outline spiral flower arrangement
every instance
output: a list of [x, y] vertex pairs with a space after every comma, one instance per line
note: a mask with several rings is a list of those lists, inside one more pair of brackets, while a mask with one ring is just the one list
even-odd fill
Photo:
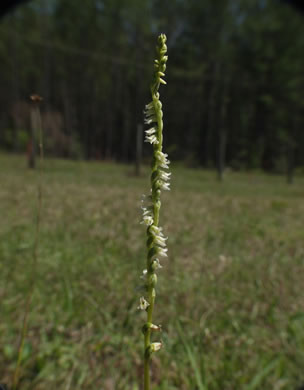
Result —
[[163, 117], [162, 104], [160, 100], [160, 95], [158, 91], [161, 84], [167, 84], [163, 78], [165, 75], [167, 56], [166, 36], [162, 34], [158, 37], [157, 54], [154, 65], [154, 75], [151, 87], [152, 101], [145, 108], [145, 124], [151, 127], [145, 131], [146, 135], [145, 140], [153, 146], [153, 158], [151, 170], [151, 191], [149, 195], [144, 197], [142, 209], [143, 211], [143, 219], [142, 223], [147, 226], [147, 261], [146, 266], [141, 277], [144, 281], [144, 286], [145, 296], [140, 297], [139, 309], [147, 312], [147, 320], [143, 327], [144, 339], [144, 390], [150, 390], [150, 363], [152, 354], [162, 348], [162, 341], [151, 342], [151, 333], [157, 331], [161, 331], [161, 326], [153, 324], [152, 319], [156, 293], [157, 276], [156, 272], [161, 268], [160, 257], [167, 257], [166, 238], [163, 233], [162, 229], [159, 225], [159, 217], [161, 205], [161, 190], [170, 190], [170, 172], [168, 172], [169, 164], [168, 155], [162, 152], [163, 140]]

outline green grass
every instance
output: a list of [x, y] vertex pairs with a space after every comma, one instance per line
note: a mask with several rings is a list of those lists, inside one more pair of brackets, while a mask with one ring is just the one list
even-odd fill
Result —
[[[214, 390], [293, 389], [304, 380], [304, 298], [303, 286], [304, 264], [304, 179], [299, 177], [291, 187], [287, 185], [284, 178], [257, 174], [228, 173], [223, 184], [218, 183], [214, 173], [177, 167], [173, 169], [172, 192], [164, 195], [161, 221], [168, 239], [169, 256], [159, 277], [155, 322], [164, 325], [162, 337], [165, 348], [153, 356], [153, 374], [154, 390]], [[145, 233], [141, 220], [140, 199], [149, 187], [148, 168], [141, 178], [134, 177], [132, 167], [105, 163], [92, 163], [46, 160], [43, 177], [43, 206], [38, 265], [38, 278], [34, 294], [28, 334], [23, 355], [21, 390], [69, 389], [138, 390], [142, 374], [142, 336], [140, 330], [145, 316], [136, 310], [140, 293], [136, 290], [145, 261]], [[0, 155], [0, 315], [0, 381], [10, 383], [17, 356], [18, 340], [30, 278], [36, 204], [37, 173], [27, 170], [25, 158]]]

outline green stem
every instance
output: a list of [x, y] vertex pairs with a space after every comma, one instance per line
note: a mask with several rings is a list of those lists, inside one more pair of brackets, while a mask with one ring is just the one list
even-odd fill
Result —
[[146, 352], [147, 349], [150, 344], [150, 333], [148, 336], [148, 332], [146, 332], [145, 337], [145, 342], [144, 361], [144, 390], [150, 390], [150, 357], [146, 356], [147, 355]]

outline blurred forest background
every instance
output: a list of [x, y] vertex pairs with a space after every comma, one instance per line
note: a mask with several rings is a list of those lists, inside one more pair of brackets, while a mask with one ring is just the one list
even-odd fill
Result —
[[130, 162], [135, 159], [136, 134], [138, 125], [143, 122], [143, 107], [150, 100], [148, 87], [151, 77], [155, 38], [160, 31], [168, 35], [169, 60], [167, 76], [168, 86], [162, 92], [165, 120], [165, 149], [173, 160], [183, 160], [190, 166], [216, 167], [221, 175], [225, 165], [234, 169], [262, 169], [269, 172], [286, 173], [291, 181], [295, 166], [302, 170], [304, 165], [304, 96], [304, 29], [303, 16], [284, 3], [273, 0], [166, 0], [33, 0], [2, 18], [0, 26], [0, 83], [2, 92], [0, 98], [0, 148], [13, 152], [24, 152], [28, 147], [30, 132], [30, 112], [28, 96], [35, 91], [44, 97], [42, 108], [47, 155], [73, 158], [102, 159]]
[[[143, 163], [141, 177], [129, 174], [143, 144], [143, 108], [149, 101], [156, 37], [161, 31], [168, 35], [167, 86], [161, 89], [164, 114], [164, 150], [174, 162], [172, 166], [172, 191], [162, 196], [161, 223], [168, 237], [169, 261], [164, 261], [157, 288], [157, 305], [153, 321], [164, 326], [161, 337], [165, 349], [152, 358], [153, 390], [287, 390], [303, 388], [304, 326], [303, 276], [304, 272], [304, 14], [277, 0], [32, 0], [6, 14], [0, 21], [0, 317], [0, 382], [12, 387], [24, 314], [29, 318], [20, 363], [19, 390], [97, 390], [140, 390], [143, 375], [142, 326], [145, 320], [138, 310], [140, 275], [146, 261], [145, 229], [141, 225], [141, 194], [148, 192], [149, 167]], [[37, 170], [27, 168], [26, 154], [30, 155], [33, 133], [40, 129], [36, 108], [28, 97], [32, 94], [42, 95], [41, 110], [46, 159], [37, 163]], [[147, 163], [151, 158], [151, 145], [144, 145], [142, 158]], [[267, 173], [285, 174], [289, 182], [297, 174], [293, 185], [286, 185], [284, 177]], [[225, 167], [227, 180], [220, 184], [214, 172], [221, 178]]]

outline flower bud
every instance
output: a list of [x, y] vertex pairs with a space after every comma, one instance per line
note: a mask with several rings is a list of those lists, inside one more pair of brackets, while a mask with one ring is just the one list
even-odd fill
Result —
[[156, 287], [155, 286], [157, 283], [157, 275], [155, 274], [151, 274], [153, 275], [150, 275], [149, 281], [149, 285], [151, 285], [152, 287]]

